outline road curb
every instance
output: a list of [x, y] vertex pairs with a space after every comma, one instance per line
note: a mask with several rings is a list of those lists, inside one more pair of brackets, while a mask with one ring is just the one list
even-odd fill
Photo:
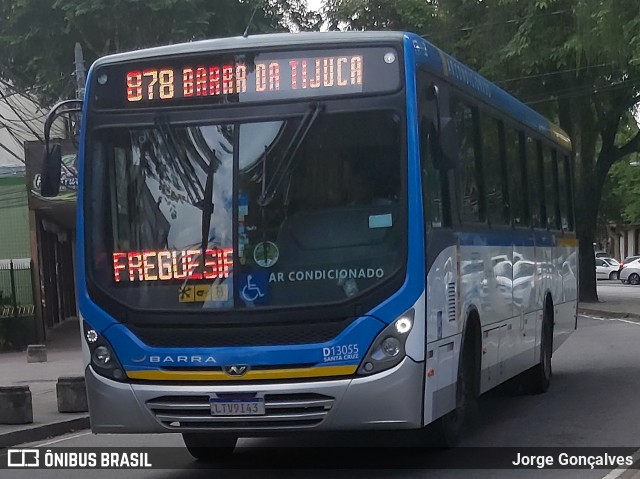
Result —
[[640, 320], [640, 314], [624, 312], [617, 312], [605, 311], [587, 308], [579, 308], [578, 313], [580, 315], [591, 316], [595, 316], [605, 318], [617, 319], [621, 319]]
[[6, 433], [0, 433], [0, 449], [6, 448], [21, 444], [38, 441], [53, 437], [88, 428], [90, 428], [89, 415], [81, 417], [42, 425], [23, 429]]

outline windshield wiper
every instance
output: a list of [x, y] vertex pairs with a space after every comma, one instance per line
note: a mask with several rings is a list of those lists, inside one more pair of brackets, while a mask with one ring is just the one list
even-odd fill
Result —
[[[209, 168], [207, 175], [204, 192], [204, 197], [202, 203], [202, 216], [201, 231], [202, 235], [201, 244], [201, 249], [203, 257], [208, 247], [209, 239], [209, 234], [211, 222], [211, 218], [213, 214], [215, 206], [212, 200], [213, 188], [213, 179], [218, 166], [215, 161], [210, 160]], [[215, 157], [215, 152], [213, 152], [213, 156]]]
[[[167, 150], [169, 158], [174, 164], [176, 171], [179, 175], [192, 204], [202, 210], [201, 231], [201, 253], [204, 257], [209, 241], [209, 233], [214, 207], [212, 199], [213, 191], [213, 179], [221, 163], [214, 150], [209, 147], [200, 129], [190, 129], [177, 138], [171, 127], [168, 119], [157, 116], [155, 123]], [[197, 163], [207, 174], [204, 187], [199, 182], [195, 171], [189, 160], [189, 153]], [[184, 175], [191, 176], [190, 181], [185, 180]]]
[[[279, 164], [269, 182], [266, 183], [266, 168], [263, 168], [263, 185], [266, 184], [262, 191], [257, 203], [262, 207], [268, 206], [273, 200], [283, 180], [291, 169], [292, 164], [300, 148], [307, 136], [310, 130], [324, 109], [324, 105], [319, 103], [314, 103], [309, 111], [306, 112], [285, 151], [282, 156], [282, 160]], [[263, 160], [266, 164], [267, 154], [265, 149]]]
[[200, 151], [202, 152], [208, 161], [206, 178], [202, 201], [195, 205], [202, 210], [202, 214], [201, 231], [202, 235], [201, 242], [201, 249], [203, 257], [208, 247], [211, 218], [214, 212], [215, 205], [213, 202], [213, 182], [215, 174], [222, 163], [218, 157], [215, 150], [210, 148], [200, 128], [190, 129], [190, 135], [196, 148], [192, 148], [194, 154], [201, 156]]

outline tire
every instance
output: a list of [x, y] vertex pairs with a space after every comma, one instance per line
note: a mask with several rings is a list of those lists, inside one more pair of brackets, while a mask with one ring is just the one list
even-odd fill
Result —
[[232, 435], [227, 435], [200, 433], [182, 433], [183, 440], [188, 451], [195, 459], [206, 462], [222, 462], [229, 459], [235, 448], [238, 438]]
[[473, 329], [469, 329], [469, 336], [465, 335], [458, 373], [456, 392], [456, 408], [442, 417], [434, 424], [436, 436], [436, 446], [441, 447], [450, 448], [456, 446], [460, 441], [464, 427], [472, 412], [475, 411], [477, 398], [477, 374], [476, 370], [477, 360], [475, 354]]
[[614, 271], [611, 271], [609, 275], [609, 280], [614, 280], [618, 278], [618, 273]]
[[553, 321], [549, 314], [545, 311], [543, 320], [540, 350], [540, 363], [532, 368], [527, 373], [525, 389], [530, 394], [540, 394], [544, 393], [549, 389], [552, 373], [552, 368], [551, 363], [553, 335], [552, 323]]
[[636, 274], [638, 273], [634, 273], [630, 275], [628, 279], [629, 284], [634, 285], [640, 285], [640, 275]]

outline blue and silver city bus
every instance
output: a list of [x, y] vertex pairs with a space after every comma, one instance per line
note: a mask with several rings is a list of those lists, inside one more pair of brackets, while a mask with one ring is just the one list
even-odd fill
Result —
[[[549, 387], [552, 353], [577, 325], [577, 249], [572, 210], [571, 141], [559, 128], [493, 84], [417, 35], [390, 31], [265, 35], [194, 42], [113, 55], [95, 61], [88, 77], [81, 124], [76, 272], [92, 430], [96, 433], [182, 433], [187, 447], [197, 457], [234, 448], [238, 437], [267, 436], [284, 432], [394, 429], [435, 431], [453, 445], [473, 399], [516, 375], [531, 391], [543, 392]], [[44, 185], [57, 174], [56, 147], [50, 147]]]

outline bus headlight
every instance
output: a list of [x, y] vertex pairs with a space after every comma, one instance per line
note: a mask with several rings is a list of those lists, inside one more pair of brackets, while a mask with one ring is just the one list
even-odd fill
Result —
[[400, 363], [405, 356], [405, 345], [414, 323], [414, 310], [410, 309], [382, 330], [378, 335], [367, 353], [358, 370], [358, 374], [365, 375], [373, 374], [393, 367]]
[[401, 342], [395, 337], [389, 336], [383, 340], [382, 345], [382, 350], [385, 356], [391, 358], [395, 357], [400, 353], [401, 347]]
[[83, 323], [83, 335], [89, 347], [92, 368], [97, 374], [114, 380], [121, 381], [126, 378], [124, 371], [108, 341], [103, 337], [85, 321]]

